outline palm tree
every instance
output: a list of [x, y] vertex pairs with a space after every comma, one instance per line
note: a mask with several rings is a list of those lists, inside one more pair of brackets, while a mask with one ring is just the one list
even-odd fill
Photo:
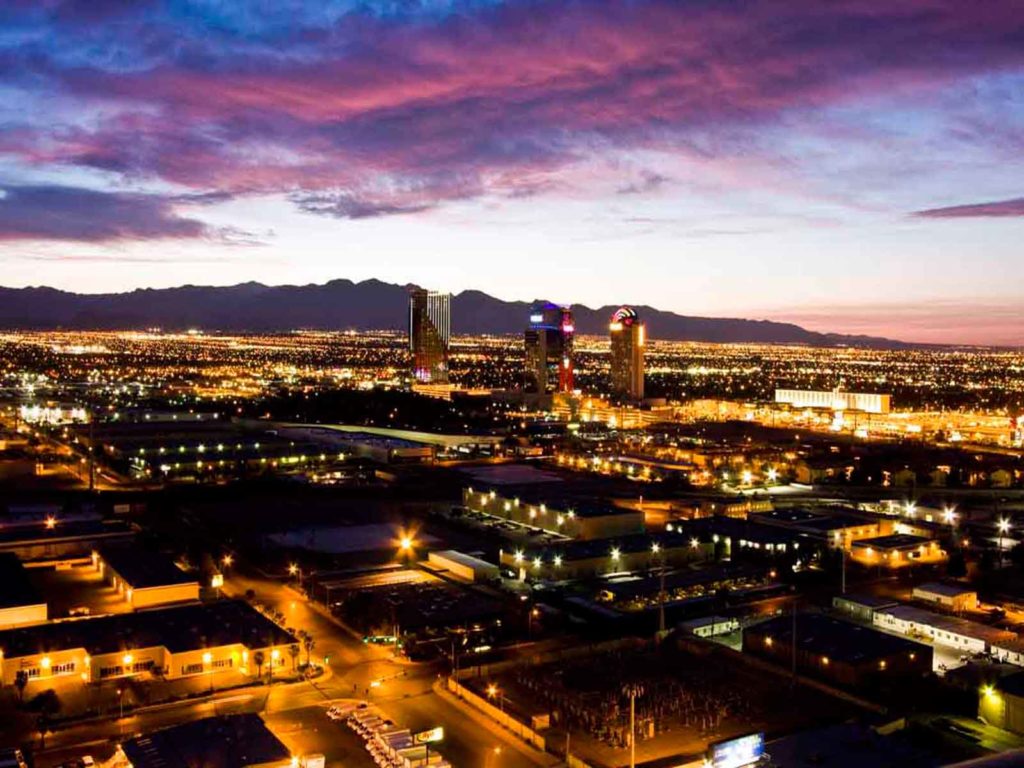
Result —
[[265, 662], [265, 654], [260, 649], [253, 654], [253, 661], [256, 665], [258, 670], [257, 679], [261, 679], [262, 675], [262, 667]]
[[307, 633], [303, 636], [302, 641], [304, 649], [305, 649], [307, 658], [306, 662], [307, 668], [310, 666], [310, 655], [312, 650], [315, 646], [315, 641], [313, 637]]
[[296, 669], [296, 660], [300, 652], [300, 647], [296, 644], [291, 644], [288, 649], [289, 655], [291, 656], [292, 662], [293, 671], [297, 670]]
[[23, 704], [24, 698], [24, 692], [28, 682], [28, 676], [26, 670], [18, 670], [15, 676], [14, 684], [18, 692], [19, 698], [19, 702]]

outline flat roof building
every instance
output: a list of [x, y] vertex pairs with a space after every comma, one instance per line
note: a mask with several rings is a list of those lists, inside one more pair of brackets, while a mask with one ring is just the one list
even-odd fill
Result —
[[533, 495], [503, 495], [494, 490], [487, 491], [465, 488], [462, 495], [463, 504], [466, 508], [566, 537], [580, 539], [602, 539], [641, 533], [644, 529], [644, 515], [642, 511], [576, 499], [560, 498], [554, 494], [549, 496]]
[[843, 615], [844, 618], [848, 618], [868, 623], [873, 623], [874, 616], [877, 611], [897, 606], [897, 601], [889, 599], [866, 594], [846, 594], [833, 597], [833, 609]]
[[485, 560], [452, 550], [430, 552], [428, 556], [429, 564], [462, 580], [471, 582], [486, 581], [497, 581], [500, 577], [500, 571], [498, 566]]
[[893, 534], [879, 537], [857, 540], [852, 543], [850, 551], [850, 558], [863, 565], [874, 566], [881, 566], [892, 569], [910, 566], [916, 564], [943, 562], [946, 558], [946, 554], [937, 541], [908, 534]]
[[144, 608], [169, 603], [199, 600], [199, 583], [196, 577], [183, 571], [161, 553], [143, 550], [133, 546], [107, 546], [93, 552], [93, 565], [134, 608]]
[[[859, 687], [895, 677], [902, 678], [923, 677], [932, 671], [933, 652], [930, 646], [893, 636], [868, 627], [819, 614], [800, 614], [796, 620], [796, 653], [798, 670], [810, 676], [851, 687]], [[783, 616], [743, 629], [743, 651], [769, 660], [788, 668], [793, 656], [794, 618]]]
[[206, 768], [282, 768], [291, 765], [291, 754], [287, 747], [269, 730], [259, 715], [248, 713], [206, 718], [165, 728], [129, 739], [121, 744], [119, 756], [123, 756], [130, 768], [168, 768], [172, 766], [202, 766]]
[[55, 516], [36, 523], [11, 526], [0, 526], [0, 552], [15, 553], [22, 561], [45, 560], [88, 556], [97, 546], [106, 543], [131, 541], [134, 537], [135, 531], [130, 524], [123, 520], [65, 520]]
[[935, 604], [957, 612], [977, 609], [978, 599], [977, 591], [965, 585], [939, 582], [930, 582], [913, 588], [912, 597], [916, 600]]
[[839, 411], [859, 411], [875, 414], [889, 413], [891, 409], [891, 395], [874, 393], [848, 393], [837, 389], [830, 391], [817, 391], [782, 389], [775, 389], [775, 403], [799, 409], [817, 409]]
[[48, 619], [48, 609], [46, 603], [30, 580], [23, 565], [15, 554], [0, 552], [0, 629], [43, 622]]
[[873, 620], [875, 626], [909, 636], [927, 638], [936, 644], [954, 648], [963, 653], [989, 653], [994, 646], [1016, 639], [1016, 635], [1012, 632], [959, 618], [940, 614], [907, 605], [900, 605], [876, 611]]
[[149, 674], [171, 679], [233, 669], [247, 675], [261, 674], [257, 653], [262, 654], [263, 667], [283, 668], [288, 647], [298, 642], [294, 637], [243, 601], [224, 600], [209, 604], [193, 604], [91, 618], [62, 621], [0, 631], [0, 686], [13, 684], [18, 673], [24, 673], [30, 682], [48, 682], [51, 678], [62, 677], [90, 682]]

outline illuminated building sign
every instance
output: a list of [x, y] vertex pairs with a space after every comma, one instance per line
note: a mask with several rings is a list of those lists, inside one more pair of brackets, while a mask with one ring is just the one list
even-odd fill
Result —
[[417, 733], [413, 737], [414, 742], [418, 744], [426, 744], [438, 742], [444, 740], [444, 731], [443, 727], [439, 726], [429, 730]]
[[539, 324], [543, 322], [544, 318], [543, 314], [536, 313], [538, 314], [531, 314], [530, 318], [530, 322], [535, 324]]
[[706, 764], [712, 768], [743, 768], [756, 764], [764, 754], [764, 733], [756, 733], [710, 745], [708, 750]]

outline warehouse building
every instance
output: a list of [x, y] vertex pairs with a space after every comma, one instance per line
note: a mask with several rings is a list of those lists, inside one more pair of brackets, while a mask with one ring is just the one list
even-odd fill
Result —
[[293, 765], [291, 752], [268, 728], [259, 715], [248, 713], [206, 718], [165, 728], [129, 739], [120, 745], [118, 755], [129, 768], [167, 768], [171, 766], [215, 766], [219, 768], [285, 768]]
[[996, 683], [984, 686], [980, 694], [978, 713], [979, 718], [990, 725], [1024, 735], [1024, 671], [998, 679]]
[[184, 572], [161, 554], [126, 546], [101, 548], [93, 553], [93, 564], [102, 575], [107, 578], [128, 603], [137, 609], [178, 602], [195, 601], [199, 599], [199, 583], [195, 577]]
[[70, 621], [57, 622], [0, 631], [0, 686], [13, 684], [19, 672], [25, 674], [30, 682], [48, 683], [55, 678], [79, 679], [82, 683], [143, 675], [157, 675], [167, 680], [234, 669], [243, 674], [253, 676], [284, 666], [288, 648], [297, 640], [243, 601], [226, 600], [207, 605], [194, 604]]
[[977, 610], [978, 600], [977, 592], [973, 589], [961, 584], [931, 582], [913, 588], [912, 597], [916, 600], [937, 605], [955, 612], [959, 612]]
[[48, 619], [48, 606], [29, 579], [24, 567], [14, 554], [0, 552], [0, 629], [44, 622]]
[[498, 566], [478, 558], [453, 550], [430, 552], [428, 558], [429, 565], [441, 571], [447, 571], [451, 576], [467, 582], [495, 581], [500, 578], [500, 571]]
[[66, 519], [53, 515], [43, 520], [29, 524], [7, 525], [0, 527], [0, 552], [9, 552], [15, 554], [23, 561], [54, 560], [87, 557], [95, 548], [104, 544], [129, 542], [135, 537], [135, 531], [125, 520]]
[[870, 624], [874, 622], [874, 616], [878, 611], [897, 606], [898, 602], [888, 599], [865, 594], [846, 594], [833, 597], [833, 609], [844, 618], [850, 619]]
[[[798, 670], [804, 674], [843, 686], [857, 688], [887, 679], [923, 677], [932, 671], [933, 652], [930, 646], [883, 633], [868, 627], [819, 614], [801, 614], [796, 621], [796, 657]], [[794, 618], [783, 616], [743, 629], [743, 651], [786, 667], [790, 666], [793, 655]]]
[[656, 534], [639, 534], [603, 540], [589, 540], [562, 542], [509, 551], [500, 549], [499, 558], [502, 567], [512, 570], [523, 580], [560, 580], [590, 577], [605, 574], [642, 571], [683, 564], [708, 557], [712, 547], [680, 533], [660, 533]]
[[958, 649], [962, 653], [988, 653], [996, 646], [1016, 639], [1016, 635], [1008, 631], [955, 617], [940, 614], [906, 605], [900, 605], [875, 612], [873, 622], [875, 626], [911, 637], [927, 638], [936, 644]]
[[875, 538], [864, 539], [853, 542], [850, 552], [851, 559], [863, 565], [893, 569], [908, 567], [916, 564], [937, 563], [946, 560], [946, 554], [937, 541], [907, 534], [894, 534]]
[[641, 510], [620, 508], [615, 506], [575, 500], [552, 498], [530, 498], [517, 496], [507, 497], [493, 491], [479, 491], [467, 487], [462, 494], [463, 505], [468, 509], [569, 538], [591, 540], [642, 533], [644, 529], [644, 516]]

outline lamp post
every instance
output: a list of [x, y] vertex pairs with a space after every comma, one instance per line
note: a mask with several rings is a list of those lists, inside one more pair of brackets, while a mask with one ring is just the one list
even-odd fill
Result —
[[487, 686], [487, 694], [490, 699], [497, 699], [499, 703], [499, 709], [502, 714], [504, 713], [504, 709], [503, 705], [504, 701], [504, 697], [501, 691], [496, 684], [492, 683]]
[[635, 723], [635, 701], [638, 696], [642, 696], [644, 692], [643, 686], [638, 683], [628, 683], [623, 688], [623, 693], [629, 697], [630, 701], [630, 733], [629, 737], [630, 749], [630, 768], [635, 768], [635, 740], [636, 736]]
[[1010, 530], [1010, 523], [1009, 519], [1004, 517], [999, 519], [997, 523], [997, 528], [999, 535], [998, 541], [999, 555], [999, 566], [1002, 567], [1003, 563], [1003, 551], [1004, 547], [1003, 542], [1004, 535]]

